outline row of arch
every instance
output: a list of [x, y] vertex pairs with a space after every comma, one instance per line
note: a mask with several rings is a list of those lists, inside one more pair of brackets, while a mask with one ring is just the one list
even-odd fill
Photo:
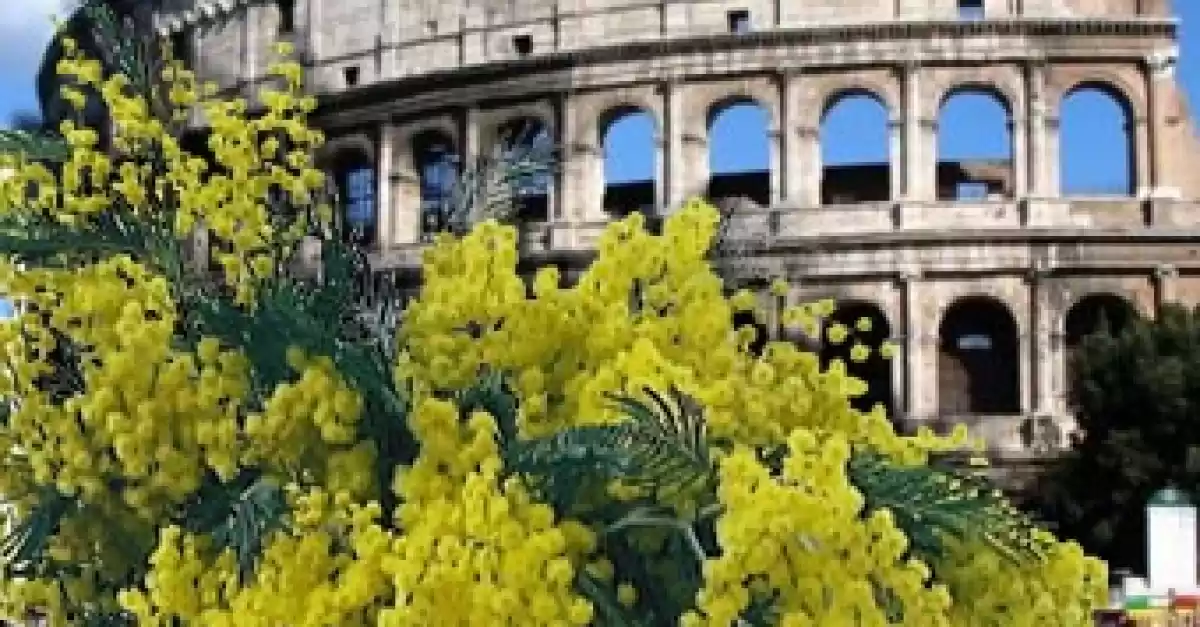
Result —
[[[1017, 323], [1010, 310], [1002, 303], [990, 297], [972, 296], [954, 302], [945, 312], [939, 324], [937, 340], [937, 365], [938, 413], [943, 416], [968, 415], [1004, 415], [1021, 413], [1020, 337]], [[844, 363], [849, 374], [868, 383], [868, 393], [851, 401], [856, 410], [867, 411], [881, 403], [892, 416], [897, 403], [893, 374], [894, 363], [875, 352], [865, 361], [850, 360], [850, 349], [856, 342], [874, 348], [893, 335], [885, 312], [874, 304], [858, 301], [841, 302], [829, 321], [840, 323], [850, 330], [850, 337], [841, 344], [823, 343], [820, 352], [822, 362], [827, 365], [836, 359]], [[1122, 297], [1105, 293], [1091, 294], [1075, 303], [1068, 311], [1064, 321], [1063, 335], [1069, 381], [1075, 358], [1083, 338], [1098, 332], [1118, 332], [1138, 316], [1136, 308]], [[855, 326], [863, 317], [872, 323], [864, 332]]]
[[[948, 93], [940, 104], [936, 124], [936, 183], [938, 200], [975, 200], [1012, 197], [1015, 175], [1013, 110], [1003, 93], [990, 87], [968, 86]], [[1086, 82], [1065, 93], [1058, 116], [1061, 189], [1065, 195], [1134, 195], [1136, 188], [1134, 114], [1129, 100], [1114, 85]], [[868, 89], [852, 89], [833, 94], [821, 114], [818, 140], [821, 164], [820, 199], [824, 205], [887, 201], [893, 193], [892, 138], [894, 114], [880, 95]], [[708, 114], [708, 196], [714, 200], [740, 195], [767, 206], [771, 185], [771, 117], [765, 105], [747, 97], [718, 102]], [[620, 106], [602, 113], [597, 125], [605, 209], [617, 214], [633, 210], [654, 211], [659, 200], [661, 132], [654, 113], [637, 106]], [[412, 138], [409, 147], [419, 182], [423, 232], [437, 229], [435, 208], [446, 199], [463, 166], [459, 148], [449, 132], [428, 129]], [[356, 154], [350, 159], [342, 159], [336, 176], [348, 219], [369, 239], [376, 221], [370, 154]], [[547, 122], [528, 114], [503, 123], [498, 134], [508, 150], [529, 149], [556, 141]], [[521, 217], [533, 221], [549, 220], [548, 196], [554, 181], [549, 173], [529, 177], [516, 188]]]

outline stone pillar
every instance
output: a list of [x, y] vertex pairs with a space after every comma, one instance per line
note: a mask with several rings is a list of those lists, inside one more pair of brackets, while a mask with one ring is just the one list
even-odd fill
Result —
[[1036, 263], [1028, 275], [1030, 302], [1029, 301], [1031, 359], [1029, 359], [1031, 411], [1037, 414], [1057, 413], [1055, 405], [1056, 392], [1054, 382], [1054, 373], [1056, 361], [1053, 356], [1054, 350], [1051, 339], [1054, 332], [1054, 322], [1046, 282], [1048, 270], [1044, 263]]
[[244, 8], [244, 18], [242, 24], [243, 31], [242, 35], [243, 39], [242, 77], [246, 83], [254, 84], [260, 77], [259, 43], [262, 39], [260, 31], [261, 12], [262, 8], [256, 5], [249, 5]]
[[[556, 143], [560, 150], [558, 167], [554, 176], [555, 202], [548, 207], [548, 218], [554, 222], [575, 222], [581, 205], [589, 205], [595, 202], [595, 183], [578, 176], [578, 162], [581, 156], [576, 149], [580, 138], [576, 137], [576, 118], [577, 114], [575, 101], [568, 93], [564, 92], [559, 94], [554, 103]], [[602, 198], [602, 181], [600, 194]]]
[[661, 168], [665, 199], [662, 214], [666, 214], [679, 206], [686, 200], [687, 191], [686, 171], [684, 161], [683, 118], [682, 97], [679, 84], [672, 82], [666, 82], [661, 86], [663, 119], [664, 151]]
[[907, 270], [900, 275], [901, 300], [900, 304], [901, 316], [900, 324], [904, 335], [899, 357], [904, 371], [903, 404], [906, 417], [913, 426], [917, 426], [920, 422], [929, 418], [935, 413], [926, 390], [936, 381], [936, 371], [930, 371], [927, 365], [930, 342], [924, 327], [928, 322], [924, 320], [921, 309], [920, 272], [913, 270]]
[[821, 192], [822, 170], [819, 127], [805, 126], [797, 129], [796, 139], [798, 144], [798, 159], [799, 163], [796, 168], [798, 181], [798, 199], [801, 205], [807, 207], [819, 207], [822, 203]]
[[1061, 324], [1050, 323], [1047, 342], [1050, 352], [1043, 367], [1048, 371], [1047, 376], [1051, 386], [1044, 392], [1050, 401], [1049, 409], [1056, 415], [1070, 415], [1068, 397], [1069, 375], [1067, 368], [1067, 359], [1065, 330]]
[[681, 191], [685, 200], [690, 197], [707, 195], [710, 173], [708, 153], [708, 146], [707, 129], [697, 129], [693, 127], [682, 133], [682, 150], [681, 171], [679, 175], [681, 182]]
[[889, 170], [889, 200], [898, 201], [903, 198], [905, 185], [904, 176], [904, 120], [893, 118], [888, 121], [888, 148]]
[[1028, 150], [1025, 161], [1021, 165], [1028, 170], [1028, 196], [1039, 198], [1055, 195], [1051, 190], [1050, 181], [1057, 180], [1057, 163], [1050, 163], [1049, 153], [1050, 127], [1047, 112], [1045, 77], [1045, 63], [1033, 62], [1025, 66], [1025, 87], [1027, 91], [1027, 120]]
[[779, 200], [794, 202], [797, 198], [796, 184], [798, 160], [794, 150], [797, 144], [794, 134], [795, 120], [795, 111], [798, 103], [797, 82], [794, 72], [786, 71], [780, 74], [778, 87], [779, 101], [778, 139], [777, 143], [778, 161], [778, 180]]
[[914, 64], [906, 64], [901, 69], [902, 99], [901, 103], [904, 145], [902, 171], [904, 175], [904, 199], [909, 200], [933, 200], [932, 189], [925, 183], [930, 176], [930, 170], [936, 170], [927, 159], [929, 130], [926, 126], [925, 113], [921, 109], [923, 102], [921, 84], [920, 67]]
[[376, 236], [378, 248], [384, 249], [401, 241], [407, 241], [403, 232], [408, 205], [402, 195], [393, 195], [393, 176], [395, 172], [393, 153], [396, 138], [395, 128], [388, 122], [378, 128], [376, 143]]
[[1153, 54], [1147, 58], [1143, 69], [1146, 86], [1146, 106], [1148, 121], [1147, 135], [1148, 153], [1147, 163], [1148, 179], [1146, 183], [1152, 197], [1159, 198], [1178, 198], [1181, 190], [1176, 186], [1175, 173], [1171, 169], [1169, 131], [1171, 122], [1168, 118], [1167, 105], [1171, 97], [1174, 84], [1174, 72], [1177, 59], [1175, 50]]
[[1029, 195], [1029, 169], [1028, 165], [1030, 161], [1028, 139], [1028, 118], [1023, 116], [1011, 118], [1008, 122], [1008, 127], [1012, 143], [1012, 197], [1016, 199], [1024, 198]]
[[1178, 270], [1175, 266], [1168, 264], [1161, 264], [1154, 269], [1154, 282], [1157, 312], [1161, 312], [1164, 305], [1177, 302], [1177, 285], [1179, 274]]

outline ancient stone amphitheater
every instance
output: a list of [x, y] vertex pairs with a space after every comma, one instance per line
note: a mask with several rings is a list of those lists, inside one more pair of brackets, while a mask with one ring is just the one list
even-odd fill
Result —
[[[263, 79], [271, 41], [293, 40], [307, 65], [309, 85], [323, 98], [317, 122], [332, 139], [322, 159], [340, 185], [348, 216], [373, 248], [373, 279], [381, 286], [411, 286], [426, 228], [425, 208], [438, 203], [458, 165], [490, 150], [517, 125], [533, 129], [523, 140], [562, 146], [562, 171], [521, 188], [523, 242], [530, 258], [572, 269], [585, 262], [600, 225], [634, 209], [661, 216], [697, 193], [734, 207], [734, 233], [744, 254], [732, 262], [732, 272], [750, 286], [781, 275], [796, 286], [784, 303], [835, 296], [846, 318], [873, 317], [873, 336], [895, 339], [903, 358], [854, 366], [874, 387], [868, 402], [884, 402], [902, 425], [964, 423], [987, 439], [998, 458], [1018, 466], [1066, 443], [1072, 426], [1065, 387], [1072, 350], [1103, 316], [1117, 324], [1132, 311], [1151, 316], [1164, 301], [1200, 301], [1200, 177], [1195, 176], [1197, 141], [1174, 71], [1178, 26], [1165, 0], [179, 0], [161, 15], [161, 29], [204, 76], [230, 91], [249, 90]], [[1127, 140], [1129, 188], [1093, 196], [1063, 195], [1060, 113], [1066, 100], [1088, 90], [1118, 103]], [[1005, 160], [957, 162], [938, 157], [938, 118], [947, 102], [967, 92], [992, 96], [1003, 108], [1010, 150]], [[822, 119], [840, 99], [869, 96], [886, 110], [887, 158], [876, 164], [822, 167]], [[750, 105], [763, 113], [769, 169], [715, 174], [709, 160], [711, 130], [726, 110]], [[606, 184], [604, 154], [610, 129], [631, 115], [648, 119], [643, 144], [656, 165], [649, 180]]]

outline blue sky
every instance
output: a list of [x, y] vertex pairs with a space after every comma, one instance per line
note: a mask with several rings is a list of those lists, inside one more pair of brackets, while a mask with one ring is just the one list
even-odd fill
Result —
[[[1113, 191], [1127, 186], [1123, 138], [1118, 113], [1113, 104], [1100, 94], [1084, 93], [1069, 101], [1062, 116], [1063, 147], [1068, 151], [1064, 165], [1064, 184], [1068, 191]], [[41, 54], [51, 35], [50, 16], [63, 5], [64, 0], [0, 0], [0, 126], [6, 125], [16, 111], [36, 111], [33, 78]], [[992, 158], [1009, 156], [1003, 115], [994, 101], [979, 95], [967, 94], [949, 103], [940, 122], [939, 155], [944, 158]], [[823, 142], [823, 159], [828, 164], [886, 161], [886, 141], [882, 110], [866, 98], [855, 98], [833, 109], [822, 128], [822, 136], [835, 139]], [[713, 169], [717, 172], [762, 169], [767, 161], [765, 137], [753, 130], [764, 127], [762, 113], [749, 107], [738, 107], [720, 117], [713, 131]], [[633, 117], [618, 122], [607, 143], [606, 175], [613, 181], [648, 179], [653, 170], [650, 121]], [[1176, 10], [1182, 19], [1179, 76], [1195, 112], [1200, 104], [1200, 0], [1178, 0]]]

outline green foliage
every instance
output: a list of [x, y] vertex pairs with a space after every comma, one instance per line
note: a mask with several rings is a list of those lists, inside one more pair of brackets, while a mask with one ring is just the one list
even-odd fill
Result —
[[517, 199], [519, 189], [553, 174], [558, 169], [558, 154], [551, 143], [538, 141], [534, 126], [517, 129], [509, 136], [496, 143], [492, 153], [481, 155], [460, 174], [444, 199], [430, 213], [434, 221], [433, 230], [463, 234], [474, 224], [489, 219], [507, 222], [515, 218], [518, 210]]
[[[631, 609], [618, 604], [613, 587], [582, 571], [576, 580], [577, 589], [595, 603], [604, 626], [655, 625], [690, 608], [701, 583], [701, 566], [706, 557], [718, 554], [714, 524], [721, 511], [715, 495], [716, 480], [712, 449], [721, 445], [706, 438], [703, 414], [694, 403], [674, 390], [666, 397], [647, 389], [643, 400], [626, 396], [611, 399], [626, 417], [613, 425], [573, 427], [543, 438], [523, 439], [516, 437], [517, 400], [499, 373], [489, 373], [457, 397], [464, 415], [481, 408], [497, 417], [506, 472], [519, 475], [561, 516], [570, 516], [602, 531], [603, 549], [623, 576], [643, 591], [652, 590]], [[864, 516], [886, 508], [911, 541], [911, 552], [934, 566], [943, 558], [945, 538], [981, 539], [1011, 561], [1039, 560], [1043, 548], [1028, 517], [1009, 506], [984, 476], [944, 464], [932, 466], [904, 466], [868, 451], [856, 451], [848, 464], [849, 479], [865, 496]], [[759, 599], [742, 617], [746, 625], [773, 625], [770, 599]], [[622, 501], [601, 498], [610, 482], [638, 488], [647, 496]], [[681, 509], [661, 505], [663, 498], [680, 500], [692, 506]], [[671, 576], [654, 571], [656, 563], [673, 565]], [[768, 460], [778, 473], [782, 453]], [[891, 592], [882, 588], [876, 591], [886, 601]]]
[[212, 477], [200, 488], [186, 508], [183, 519], [189, 530], [209, 534], [218, 550], [231, 549], [236, 556], [242, 578], [250, 578], [268, 534], [282, 528], [287, 508], [284, 492], [272, 479], [257, 471], [250, 470], [241, 472], [232, 482], [222, 484], [218, 478]]
[[564, 512], [574, 512], [586, 503], [581, 497], [594, 495], [614, 480], [654, 498], [655, 502], [712, 493], [715, 484], [702, 415], [695, 406], [680, 394], [672, 392], [673, 403], [652, 390], [645, 390], [649, 403], [627, 397], [613, 397], [613, 401], [628, 418], [616, 425], [580, 427], [561, 431], [549, 437], [530, 440], [508, 440], [503, 448], [506, 467], [510, 472], [529, 476], [542, 497]]
[[1115, 567], [1128, 567], [1144, 573], [1145, 504], [1152, 493], [1169, 484], [1197, 496], [1200, 490], [1200, 402], [1200, 313], [1177, 306], [1166, 306], [1155, 320], [1135, 319], [1116, 335], [1101, 331], [1085, 338], [1077, 351], [1071, 379], [1071, 399], [1079, 429], [1074, 446], [1037, 483], [1029, 508], [1056, 525], [1059, 532], [1080, 542], [1086, 550], [1109, 561]]
[[34, 161], [65, 162], [69, 155], [69, 150], [65, 141], [61, 137], [53, 136], [30, 130], [0, 130], [0, 155], [20, 155], [29, 160]]
[[1003, 555], [1015, 561], [1039, 557], [1044, 547], [1034, 540], [1034, 526], [1026, 516], [1016, 511], [982, 475], [948, 467], [922, 466], [901, 466], [875, 454], [861, 453], [852, 457], [848, 467], [851, 482], [863, 492], [866, 513], [887, 508], [898, 525], [909, 538], [912, 551], [929, 563], [936, 563], [944, 553], [944, 540], [947, 535], [962, 539], [980, 539]]

